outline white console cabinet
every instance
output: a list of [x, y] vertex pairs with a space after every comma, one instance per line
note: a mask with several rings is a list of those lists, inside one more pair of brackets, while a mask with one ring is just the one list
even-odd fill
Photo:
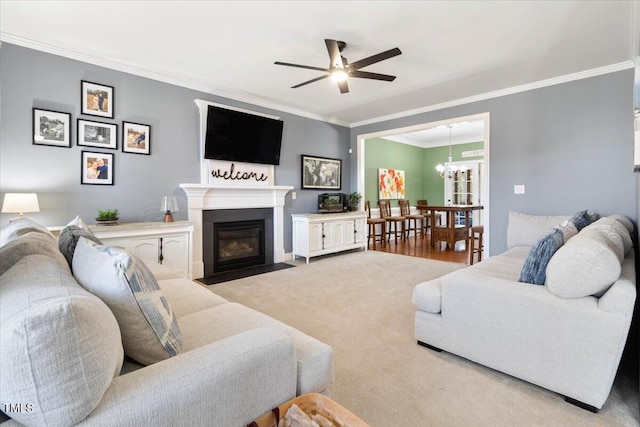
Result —
[[346, 212], [344, 213], [307, 214], [292, 214], [293, 230], [293, 248], [292, 253], [294, 261], [297, 256], [305, 257], [308, 264], [311, 257], [353, 249], [362, 248], [366, 250], [366, 212]]
[[192, 278], [191, 264], [191, 245], [194, 227], [192, 223], [185, 221], [167, 222], [128, 223], [111, 226], [95, 225], [89, 226], [92, 232], [106, 245], [119, 246], [124, 248], [130, 253], [138, 257], [146, 263], [155, 263], [160, 264], [174, 271], [182, 277]]

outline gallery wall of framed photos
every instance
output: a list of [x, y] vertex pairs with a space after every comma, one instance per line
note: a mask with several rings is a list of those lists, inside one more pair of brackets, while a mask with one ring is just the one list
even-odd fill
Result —
[[[134, 123], [123, 119], [119, 125], [115, 120], [115, 88], [108, 85], [80, 80], [80, 116], [94, 116], [92, 117], [77, 117], [75, 133], [77, 147], [90, 147], [90, 150], [81, 150], [79, 167], [80, 173], [80, 185], [114, 185], [115, 153], [101, 150], [118, 150], [118, 127], [123, 131], [120, 137], [120, 150], [124, 153], [151, 155], [151, 128], [150, 124]], [[73, 147], [72, 113], [32, 107], [32, 117], [33, 145], [69, 148]], [[98, 116], [100, 120], [93, 119]]]

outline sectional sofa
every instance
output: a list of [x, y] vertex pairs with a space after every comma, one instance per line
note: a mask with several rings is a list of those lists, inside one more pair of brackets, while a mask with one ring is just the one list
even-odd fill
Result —
[[44, 227], [27, 219], [13, 220], [2, 232], [0, 245], [0, 409], [11, 418], [5, 425], [58, 426], [130, 425], [243, 426], [286, 401], [306, 392], [326, 392], [333, 378], [333, 355], [331, 347], [277, 320], [239, 304], [229, 302], [193, 281], [178, 277], [156, 265], [147, 266], [121, 249], [102, 246], [78, 218], [64, 228], [58, 240]]
[[[610, 392], [627, 339], [636, 299], [635, 255], [632, 247], [633, 223], [624, 216], [614, 215], [593, 222], [580, 230], [570, 223], [571, 216], [534, 216], [512, 212], [509, 219], [507, 251], [469, 267], [417, 285], [412, 296], [415, 309], [415, 337], [418, 343], [439, 351], [444, 350], [561, 394], [570, 402], [594, 412], [602, 407]], [[523, 281], [532, 266], [537, 270], [537, 285]]]

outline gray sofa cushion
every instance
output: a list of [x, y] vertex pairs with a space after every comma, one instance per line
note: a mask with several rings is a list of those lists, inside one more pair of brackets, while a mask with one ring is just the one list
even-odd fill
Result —
[[210, 343], [253, 329], [264, 327], [277, 330], [285, 333], [294, 341], [297, 363], [297, 394], [322, 391], [328, 388], [333, 379], [333, 355], [332, 348], [328, 345], [262, 313], [236, 303], [226, 303], [190, 314], [180, 318], [180, 323], [183, 334], [185, 351], [189, 351]]
[[0, 379], [0, 397], [2, 402], [31, 403], [34, 411], [10, 413], [14, 419], [26, 425], [68, 426], [78, 423], [97, 407], [114, 376], [119, 374], [123, 359], [123, 350], [118, 325], [112, 313], [104, 303], [80, 287], [69, 272], [62, 267], [58, 261], [44, 255], [31, 255], [25, 257], [0, 277]]
[[[589, 226], [559, 249], [549, 262], [547, 269], [547, 285], [550, 291], [561, 298], [578, 298], [591, 295], [595, 295], [605, 291], [620, 276], [621, 268], [621, 262], [619, 256], [624, 250], [622, 240], [614, 233], [610, 236], [602, 230], [593, 229]], [[619, 240], [613, 240], [613, 235]]]
[[17, 218], [10, 221], [7, 226], [0, 231], [0, 246], [3, 246], [14, 239], [29, 232], [40, 232], [48, 235], [54, 237], [52, 233], [45, 227], [29, 218], [24, 217], [22, 218]]
[[532, 215], [510, 211], [507, 232], [507, 246], [510, 249], [516, 246], [532, 246], [543, 237], [551, 232], [555, 226], [571, 218], [571, 215], [548, 216], [536, 215]]
[[210, 291], [204, 286], [185, 278], [168, 279], [158, 280], [158, 284], [170, 305], [179, 323], [181, 318], [195, 312], [214, 307], [222, 304], [229, 303], [226, 299]]
[[21, 234], [11, 240], [6, 244], [0, 248], [0, 275], [3, 274], [24, 257], [30, 255], [45, 255], [60, 263], [61, 267], [70, 272], [69, 267], [65, 259], [58, 249], [58, 246], [55, 238], [52, 234], [39, 231], [30, 231], [25, 234]]
[[76, 278], [83, 287], [104, 301], [113, 312], [120, 326], [125, 351], [128, 356], [142, 364], [149, 365], [176, 355], [182, 352], [182, 336], [174, 314], [155, 279], [144, 263], [121, 248], [96, 245], [84, 238], [79, 239], [73, 258], [73, 271]]

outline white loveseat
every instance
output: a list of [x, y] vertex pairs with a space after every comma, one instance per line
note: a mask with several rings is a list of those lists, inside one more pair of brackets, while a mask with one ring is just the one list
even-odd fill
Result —
[[[508, 234], [509, 248], [505, 253], [491, 257], [479, 263], [416, 286], [413, 295], [413, 303], [417, 309], [415, 317], [415, 337], [418, 343], [436, 350], [444, 350], [566, 396], [567, 401], [593, 411], [601, 408], [609, 395], [626, 342], [636, 299], [636, 280], [634, 251], [630, 248], [633, 225], [627, 218], [617, 215], [594, 222], [566, 241], [554, 254], [546, 269], [546, 283], [542, 286], [519, 282], [520, 275], [532, 245], [568, 217], [545, 217], [511, 213]], [[599, 280], [601, 288], [593, 288]]]
[[[73, 275], [67, 260], [58, 249], [58, 240], [43, 227], [25, 219], [14, 222], [3, 231], [0, 252], [0, 394], [1, 410], [12, 418], [5, 425], [61, 426], [78, 425], [87, 426], [122, 425], [243, 426], [298, 394], [326, 391], [333, 378], [332, 348], [277, 320], [239, 304], [231, 303], [191, 280], [176, 277], [159, 266], [149, 266], [160, 288], [151, 294], [166, 307], [170, 322], [177, 321], [179, 339], [178, 354], [143, 366], [130, 359], [147, 360], [152, 346], [162, 351], [157, 342], [147, 342], [124, 331], [128, 327], [110, 305], [110, 298], [101, 299], [81, 286], [77, 277], [94, 275], [104, 280], [110, 265], [129, 258], [120, 253], [102, 267], [77, 265], [80, 250], [108, 257], [108, 253], [80, 238], [73, 254]], [[124, 354], [137, 345], [142, 355]], [[138, 298], [138, 304], [150, 302]]]

